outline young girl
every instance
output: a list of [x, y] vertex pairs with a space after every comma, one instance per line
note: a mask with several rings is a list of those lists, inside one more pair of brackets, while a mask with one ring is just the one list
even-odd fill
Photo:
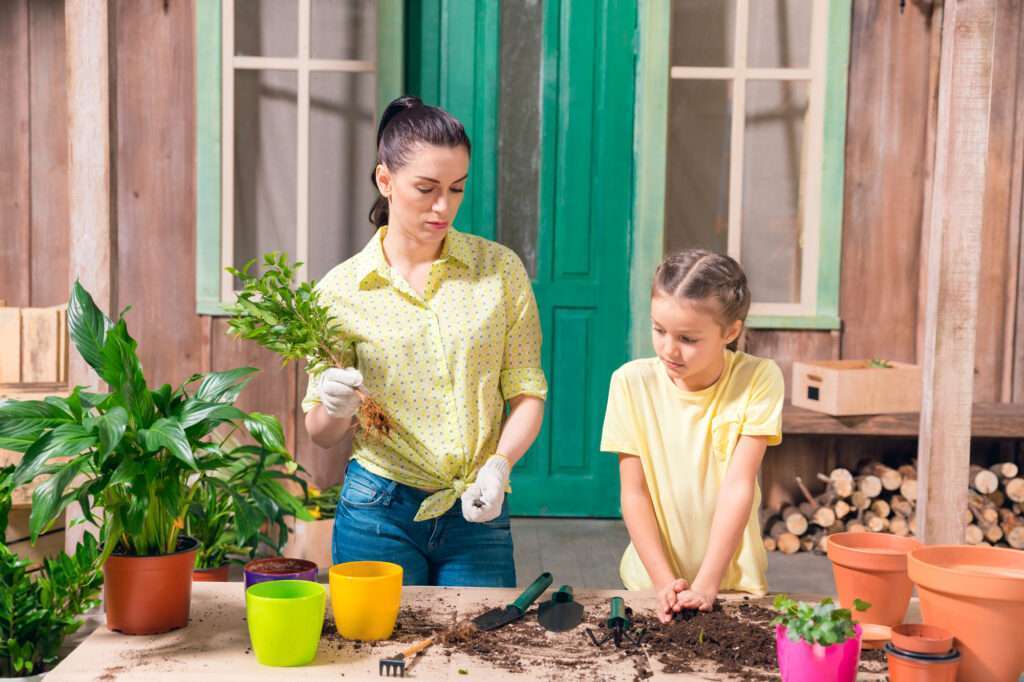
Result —
[[782, 375], [776, 363], [727, 348], [740, 334], [751, 300], [744, 272], [732, 258], [702, 250], [688, 250], [668, 257], [655, 272], [651, 302], [652, 336], [656, 357], [628, 362], [613, 374], [600, 449], [619, 454], [622, 512], [631, 540], [620, 563], [620, 574], [627, 590], [656, 589], [663, 623], [685, 607], [710, 610], [720, 589], [764, 594], [766, 559], [756, 512], [761, 500], [756, 478], [766, 447], [781, 442]]

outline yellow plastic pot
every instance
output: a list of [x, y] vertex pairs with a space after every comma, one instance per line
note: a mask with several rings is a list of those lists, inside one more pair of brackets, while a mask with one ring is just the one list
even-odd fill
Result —
[[314, 660], [320, 640], [326, 607], [326, 589], [321, 584], [304, 580], [282, 580], [254, 584], [246, 590], [247, 619], [252, 646], [258, 662], [264, 665], [281, 667], [306, 665]]
[[400, 606], [403, 571], [401, 566], [392, 563], [367, 561], [339, 564], [330, 568], [329, 577], [332, 607], [337, 631], [346, 639], [362, 641], [372, 641], [388, 639], [392, 634]]

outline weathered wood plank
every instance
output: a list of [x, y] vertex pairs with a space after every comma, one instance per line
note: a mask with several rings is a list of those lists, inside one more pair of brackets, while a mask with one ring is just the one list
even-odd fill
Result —
[[946, 3], [944, 10], [934, 177], [929, 238], [923, 395], [919, 448], [919, 483], [918, 532], [928, 543], [960, 543], [964, 529], [959, 513], [966, 501], [966, 477], [969, 464], [980, 259], [992, 95], [992, 68], [995, 44], [996, 0]]
[[[919, 432], [920, 413], [908, 413], [844, 417], [835, 417], [786, 404], [783, 411], [783, 433], [808, 435], [887, 436], [916, 437]], [[1024, 438], [1024, 404], [994, 403], [975, 403], [971, 423], [971, 436], [983, 438]]]
[[795, 360], [812, 360], [839, 359], [840, 341], [839, 332], [828, 331], [746, 330], [742, 347], [745, 352], [758, 356], [770, 358], [778, 363], [786, 380], [786, 396], [789, 397], [791, 390], [789, 378], [792, 374], [792, 365]]
[[878, 356], [908, 362], [915, 362], [920, 227], [927, 138], [924, 122], [929, 103], [930, 5], [909, 2], [903, 16], [887, 3], [854, 2], [847, 123], [840, 313], [843, 320], [842, 358]]
[[28, 0], [13, 0], [0, 3], [0, 73], [5, 83], [0, 101], [0, 127], [4, 131], [0, 138], [0, 248], [0, 299], [4, 299], [7, 306], [26, 306], [30, 304], [30, 272], [29, 268], [31, 209], [30, 184], [30, 126]]
[[118, 251], [117, 284], [122, 305], [133, 305], [128, 324], [139, 341], [144, 366], [150, 383], [178, 383], [204, 366], [203, 323], [195, 311], [194, 69], [193, 65], [193, 3], [117, 3], [117, 175]]
[[66, 303], [69, 292], [68, 171], [68, 141], [66, 128], [67, 102], [65, 64], [64, 0], [33, 0], [29, 3], [31, 135], [31, 261], [30, 298], [32, 307], [44, 307]]

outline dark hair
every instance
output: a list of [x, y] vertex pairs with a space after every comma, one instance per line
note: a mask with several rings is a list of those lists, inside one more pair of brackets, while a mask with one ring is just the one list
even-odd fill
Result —
[[652, 296], [661, 293], [681, 299], [699, 301], [712, 298], [717, 301], [719, 322], [724, 328], [736, 321], [744, 321], [750, 308], [751, 298], [746, 276], [740, 265], [732, 257], [700, 249], [687, 249], [669, 256], [657, 267], [652, 288]]
[[[469, 154], [471, 150], [470, 141], [461, 122], [443, 109], [425, 104], [416, 96], [402, 96], [392, 101], [382, 114], [377, 133], [377, 163], [385, 165], [393, 173], [408, 163], [410, 153], [416, 145], [421, 144], [452, 148], [463, 146]], [[388, 223], [389, 215], [388, 199], [379, 195], [369, 213], [369, 221], [378, 228]], [[376, 189], [376, 165], [371, 174], [371, 181]]]

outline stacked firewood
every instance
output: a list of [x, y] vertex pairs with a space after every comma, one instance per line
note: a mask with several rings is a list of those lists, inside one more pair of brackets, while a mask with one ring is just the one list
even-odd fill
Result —
[[[857, 468], [856, 474], [845, 468], [834, 469], [828, 475], [818, 474], [819, 482], [824, 484], [824, 491], [814, 496], [800, 477], [795, 478], [804, 501], [774, 511], [763, 511], [761, 519], [765, 549], [790, 554], [802, 551], [826, 552], [829, 534], [843, 531], [880, 532], [906, 536], [916, 534], [917, 469], [911, 464], [893, 468], [873, 460]], [[1024, 474], [1012, 461], [988, 467], [971, 466], [968, 508], [963, 511], [967, 543], [1024, 549]]]

